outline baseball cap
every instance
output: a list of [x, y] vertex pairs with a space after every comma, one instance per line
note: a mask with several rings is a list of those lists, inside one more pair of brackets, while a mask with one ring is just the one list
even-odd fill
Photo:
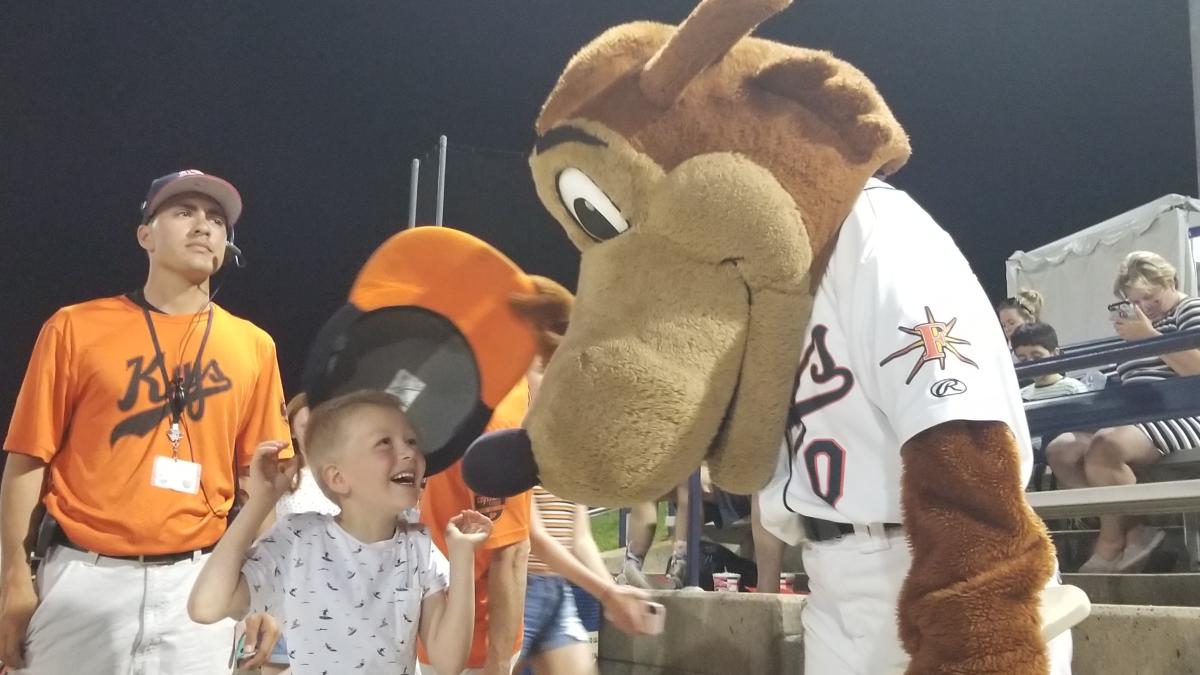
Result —
[[226, 180], [192, 169], [175, 172], [155, 179], [151, 184], [141, 208], [143, 222], [148, 222], [155, 212], [166, 200], [178, 195], [191, 192], [202, 194], [211, 198], [219, 204], [225, 212], [228, 226], [232, 228], [239, 218], [242, 210], [242, 199], [234, 186]]

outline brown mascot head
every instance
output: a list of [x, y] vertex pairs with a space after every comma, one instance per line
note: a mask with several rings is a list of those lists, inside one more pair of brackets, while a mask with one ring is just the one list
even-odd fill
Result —
[[910, 155], [907, 137], [865, 75], [829, 54], [746, 37], [762, 21], [786, 7], [790, 0], [704, 0], [680, 27], [636, 22], [606, 31], [572, 58], [537, 120], [538, 139], [530, 163], [539, 196], [582, 252], [578, 293], [570, 325], [546, 371], [544, 384], [525, 424], [538, 479], [552, 492], [589, 504], [622, 504], [658, 497], [706, 461], [718, 486], [744, 494], [760, 488], [773, 468], [814, 289], [842, 222], [870, 176], [897, 170]]

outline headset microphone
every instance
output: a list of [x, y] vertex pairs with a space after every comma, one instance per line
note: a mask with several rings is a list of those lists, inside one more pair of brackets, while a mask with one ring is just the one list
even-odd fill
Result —
[[225, 258], [226, 260], [226, 265], [231, 257], [237, 268], [242, 269], [246, 267], [246, 262], [245, 257], [241, 249], [232, 242], [226, 242], [226, 248]]

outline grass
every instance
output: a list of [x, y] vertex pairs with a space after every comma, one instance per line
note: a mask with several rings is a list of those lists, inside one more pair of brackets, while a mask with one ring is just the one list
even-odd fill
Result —
[[[617, 510], [612, 510], [592, 518], [591, 525], [593, 536], [600, 551], [606, 551], [620, 548], [618, 541], [619, 514]], [[658, 504], [658, 522], [655, 534], [655, 541], [660, 541], [668, 539], [670, 535], [665, 524], [667, 505], [664, 501]]]

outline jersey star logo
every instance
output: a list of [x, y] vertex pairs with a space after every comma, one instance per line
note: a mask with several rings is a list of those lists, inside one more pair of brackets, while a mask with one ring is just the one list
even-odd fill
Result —
[[958, 319], [952, 318], [947, 322], [940, 322], [935, 319], [930, 308], [926, 305], [925, 310], [927, 322], [910, 327], [898, 326], [901, 332], [917, 337], [918, 339], [884, 358], [880, 363], [881, 367], [893, 360], [921, 348], [922, 352], [904, 383], [909, 385], [926, 363], [937, 361], [942, 370], [945, 370], [947, 353], [952, 354], [963, 363], [978, 368], [977, 364], [959, 351], [955, 345], [971, 345], [969, 341], [951, 335]]

